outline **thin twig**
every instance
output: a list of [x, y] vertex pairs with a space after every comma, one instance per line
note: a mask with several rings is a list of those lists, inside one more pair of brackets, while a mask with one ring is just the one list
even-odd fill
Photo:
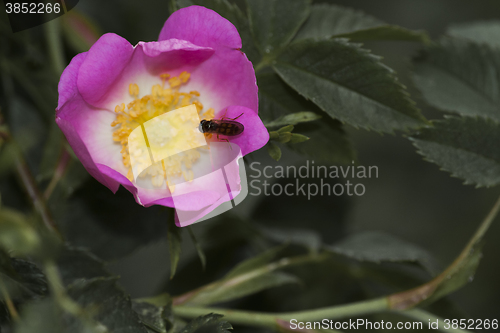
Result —
[[61, 180], [65, 173], [69, 164], [70, 160], [71, 160], [70, 155], [64, 146], [62, 148], [61, 156], [60, 156], [55, 170], [52, 178], [44, 193], [44, 200], [48, 200], [59, 181]]
[[15, 167], [17, 172], [24, 187], [35, 209], [40, 215], [44, 224], [47, 228], [58, 236], [62, 239], [62, 236], [55, 223], [52, 219], [50, 213], [42, 196], [26, 163], [19, 154], [16, 154], [15, 161]]

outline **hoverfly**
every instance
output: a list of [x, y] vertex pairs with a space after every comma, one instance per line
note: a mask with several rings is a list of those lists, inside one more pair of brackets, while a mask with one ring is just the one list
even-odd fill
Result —
[[229, 142], [227, 138], [220, 139], [218, 135], [229, 136], [236, 136], [240, 134], [244, 131], [244, 125], [236, 121], [234, 121], [243, 115], [243, 113], [238, 116], [234, 118], [227, 118], [226, 119], [224, 115], [221, 119], [201, 120], [199, 125], [199, 129], [201, 133], [205, 133], [210, 135], [216, 134], [218, 140], [223, 140]]

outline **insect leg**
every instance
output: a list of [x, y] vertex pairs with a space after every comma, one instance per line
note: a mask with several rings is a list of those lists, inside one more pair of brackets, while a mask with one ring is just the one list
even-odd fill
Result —
[[229, 144], [231, 151], [232, 149], [231, 145], [228, 139], [226, 138], [221, 138], [223, 139], [219, 138], [219, 134], [217, 134], [217, 139], [220, 140], [225, 141]]
[[223, 116], [222, 116], [220, 120], [224, 120], [225, 116], [227, 113], [227, 107], [226, 109]]
[[238, 116], [234, 118], [230, 118], [228, 119], [235, 120], [242, 116], [244, 113], [243, 113]]

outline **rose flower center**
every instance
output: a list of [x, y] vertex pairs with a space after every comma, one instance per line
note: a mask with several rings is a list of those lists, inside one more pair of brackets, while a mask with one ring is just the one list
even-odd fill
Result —
[[[116, 128], [113, 133], [113, 140], [121, 145], [122, 164], [128, 169], [127, 178], [133, 182], [134, 177], [132, 170], [128, 141], [129, 136], [136, 127], [141, 126], [144, 132], [144, 123], [156, 117], [180, 108], [194, 104], [201, 119], [212, 119], [214, 115], [214, 109], [210, 108], [204, 112], [202, 103], [197, 99], [200, 95], [197, 91], [183, 92], [179, 90], [189, 81], [190, 73], [184, 71], [177, 77], [172, 77], [168, 74], [160, 74], [161, 84], [152, 85], [151, 94], [139, 97], [139, 86], [135, 83], [129, 83], [129, 93], [133, 100], [126, 107], [124, 103], [115, 106], [116, 119], [110, 125]], [[174, 145], [177, 151], [186, 151], [164, 159], [160, 163], [156, 163], [146, 169], [139, 177], [151, 176], [151, 182], [154, 187], [162, 187], [165, 181], [170, 177], [182, 177], [187, 181], [193, 180], [192, 164], [200, 158], [200, 153], [195, 149], [190, 149], [195, 139], [190, 137], [189, 131], [184, 132], [181, 140], [172, 140], [162, 137], [161, 133], [155, 133], [153, 136], [149, 135], [149, 143], [162, 146]], [[174, 121], [183, 122], [182, 114], [176, 115]], [[167, 184], [172, 192], [174, 188], [173, 184]]]

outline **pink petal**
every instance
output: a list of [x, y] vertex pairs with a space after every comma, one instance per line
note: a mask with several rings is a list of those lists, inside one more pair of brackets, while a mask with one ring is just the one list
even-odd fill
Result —
[[117, 181], [102, 174], [95, 162], [92, 154], [87, 148], [87, 143], [84, 142], [79, 131], [79, 126], [74, 126], [79, 123], [79, 119], [78, 114], [85, 114], [89, 107], [80, 97], [76, 97], [65, 103], [63, 108], [58, 110], [56, 118], [56, 122], [64, 134], [75, 154], [88, 172], [97, 180], [115, 193], [120, 185]]
[[69, 65], [65, 69], [62, 74], [58, 86], [59, 97], [58, 98], [58, 107], [56, 111], [60, 108], [70, 99], [74, 97], [78, 94], [77, 86], [76, 84], [79, 70], [81, 66], [87, 55], [87, 51], [76, 55], [71, 61]]
[[200, 6], [192, 6], [180, 9], [172, 14], [165, 23], [160, 33], [159, 37], [159, 41], [174, 38], [188, 41], [196, 45], [214, 48], [226, 47], [227, 48], [238, 49], [242, 47], [241, 40], [237, 30], [234, 25], [214, 11]]
[[215, 54], [209, 59], [196, 68], [191, 77], [189, 88], [200, 91], [203, 99], [207, 95], [211, 96], [207, 102], [202, 100], [203, 104], [216, 110], [232, 105], [240, 105], [258, 111], [258, 98], [255, 74], [252, 63], [247, 58], [245, 54], [239, 50], [241, 46], [241, 39], [234, 25], [212, 10], [198, 6], [191, 6], [179, 10], [172, 14], [166, 22], [159, 36], [159, 40], [174, 38], [186, 40], [196, 45], [210, 47], [215, 49]]
[[[197, 46], [185, 41], [173, 39], [157, 42], [141, 42], [134, 48], [127, 62], [117, 61], [113, 55], [117, 50], [108, 43], [101, 45], [99, 50], [106, 55], [101, 58], [97, 64], [87, 66], [88, 60], [82, 64], [78, 85], [84, 98], [88, 103], [96, 107], [113, 111], [115, 106], [122, 103], [128, 104], [132, 99], [128, 92], [129, 84], [134, 83], [138, 84], [141, 95], [149, 94], [153, 85], [161, 83], [160, 74], [167, 73], [175, 76], [184, 71], [192, 72], [198, 65], [212, 56], [214, 50], [210, 48]], [[88, 70], [101, 65], [114, 74], [106, 76], [105, 80], [96, 72], [89, 74]], [[99, 91], [106, 93], [99, 98], [95, 98], [95, 89], [89, 89], [88, 86], [99, 87]], [[114, 73], [118, 73], [115, 78]]]
[[85, 60], [81, 65], [77, 81], [78, 89], [84, 100], [90, 104], [96, 106], [105, 99], [110, 88], [119, 77], [131, 59], [134, 49], [128, 41], [115, 34], [109, 33], [103, 35], [90, 49]]

